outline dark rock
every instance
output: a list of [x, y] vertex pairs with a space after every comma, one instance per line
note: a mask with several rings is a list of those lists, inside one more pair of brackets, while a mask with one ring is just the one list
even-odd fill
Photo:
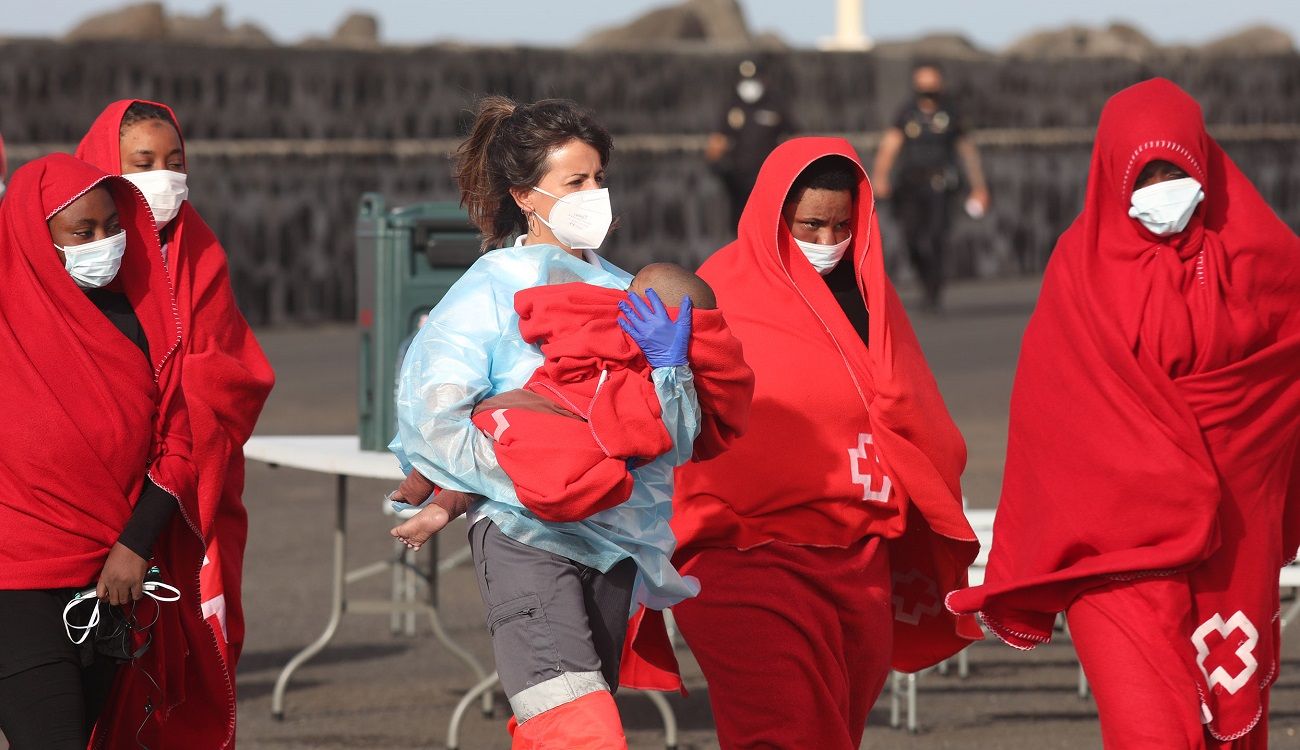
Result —
[[162, 3], [158, 2], [145, 2], [90, 16], [77, 24], [65, 37], [69, 41], [100, 40], [155, 40], [164, 38], [167, 32], [167, 21]]
[[590, 48], [627, 48], [650, 47], [679, 44], [704, 44], [725, 47], [752, 47], [756, 40], [749, 30], [742, 8], [737, 0], [687, 0], [679, 4], [655, 9], [626, 24], [598, 31], [584, 39], [578, 46]]
[[912, 59], [976, 59], [990, 57], [992, 53], [979, 48], [965, 36], [957, 33], [933, 33], [911, 40], [887, 40], [877, 43], [873, 50], [877, 54], [884, 56], [901, 57]]
[[375, 15], [367, 13], [351, 13], [340, 24], [336, 29], [331, 39], [332, 44], [343, 47], [366, 48], [374, 48], [379, 46], [380, 42], [379, 21]]
[[1205, 44], [1201, 49], [1206, 54], [1217, 56], [1248, 56], [1290, 54], [1295, 51], [1294, 41], [1290, 35], [1279, 29], [1264, 25], [1259, 25], [1246, 28]]
[[1062, 28], [1035, 32], [1014, 42], [1005, 50], [1006, 54], [1017, 57], [1040, 58], [1118, 58], [1141, 59], [1156, 53], [1159, 49], [1158, 45], [1138, 29], [1125, 24], [1115, 23], [1103, 28], [1073, 25]]
[[167, 18], [167, 37], [174, 40], [210, 44], [220, 44], [225, 42], [229, 33], [226, 25], [224, 5], [216, 5], [205, 15], [190, 16], [178, 14]]

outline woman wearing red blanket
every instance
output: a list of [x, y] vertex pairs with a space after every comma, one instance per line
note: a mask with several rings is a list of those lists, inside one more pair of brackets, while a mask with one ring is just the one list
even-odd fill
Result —
[[[130, 183], [60, 153], [33, 161], [17, 171], [0, 209], [0, 356], [6, 371], [0, 385], [0, 525], [5, 535], [0, 551], [0, 727], [15, 748], [84, 749], [93, 726], [98, 747], [224, 747], [232, 736], [235, 706], [214, 634], [203, 620], [197, 584], [203, 557], [188, 418], [180, 387], [181, 327], [148, 207]], [[102, 625], [85, 639], [64, 625], [86, 622], [65, 607], [88, 588], [95, 592]], [[180, 601], [160, 604], [144, 596], [150, 563], [180, 592]]]
[[188, 200], [187, 165], [178, 120], [166, 105], [140, 100], [120, 100], [106, 107], [77, 148], [77, 156], [109, 173], [121, 175], [141, 189], [152, 210], [168, 267], [174, 280], [185, 345], [183, 383], [195, 445], [194, 460], [198, 474], [199, 525], [208, 544], [201, 579], [204, 612], [217, 632], [232, 676], [245, 639], [240, 585], [248, 524], [242, 497], [245, 472], [243, 450], [274, 382], [273, 371], [233, 298], [225, 251], [213, 233]]
[[851, 145], [840, 138], [801, 138], [784, 143], [768, 157], [743, 214], [737, 241], [719, 250], [698, 272], [711, 285], [756, 377], [749, 431], [719, 457], [679, 468], [673, 520], [679, 569], [701, 579], [701, 595], [674, 606], [674, 616], [707, 678], [722, 748], [770, 747], [845, 750], [859, 746], [868, 713], [892, 667], [915, 671], [951, 655], [981, 635], [972, 619], [954, 617], [942, 609], [943, 594], [965, 585], [965, 571], [979, 547], [961, 510], [959, 479], [965, 460], [965, 445], [947, 412], [901, 304], [885, 273], [872, 188]]
[[991, 630], [1015, 647], [1028, 649], [1049, 639], [1056, 612], [1066, 611], [1073, 639], [1096, 696], [1106, 748], [1265, 748], [1268, 691], [1279, 666], [1279, 568], [1294, 558], [1300, 539], [1300, 472], [1296, 472], [1300, 424], [1300, 244], [1206, 131], [1198, 104], [1170, 81], [1155, 78], [1112, 96], [1100, 118], [1084, 211], [1061, 238], [1049, 264], [1037, 308], [1026, 332], [1013, 395], [1006, 473], [985, 585], [950, 596], [951, 610], [980, 613]]

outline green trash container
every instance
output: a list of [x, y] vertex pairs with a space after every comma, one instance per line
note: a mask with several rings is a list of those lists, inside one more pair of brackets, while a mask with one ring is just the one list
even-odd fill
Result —
[[395, 390], [401, 361], [423, 318], [470, 265], [479, 257], [480, 237], [465, 211], [454, 203], [424, 203], [389, 209], [382, 194], [366, 193], [360, 201], [356, 240], [357, 321], [359, 334], [358, 433], [362, 450], [384, 451], [396, 433]]

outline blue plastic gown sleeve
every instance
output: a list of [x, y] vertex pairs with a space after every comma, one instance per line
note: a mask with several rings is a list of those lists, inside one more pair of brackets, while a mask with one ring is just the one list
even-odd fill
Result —
[[493, 394], [492, 358], [506, 323], [513, 321], [510, 294], [503, 303], [490, 276], [472, 267], [443, 298], [410, 345], [400, 374], [397, 395], [398, 434], [391, 446], [406, 472], [413, 468], [442, 488], [480, 494], [504, 502], [517, 503], [513, 482], [497, 462], [492, 441], [474, 426], [471, 420], [474, 404]]
[[652, 372], [652, 379], [661, 408], [663, 421], [672, 439], [673, 447], [665, 459], [674, 467], [687, 463], [693, 453], [693, 444], [701, 429], [701, 419], [697, 393], [694, 386], [693, 375], [689, 366], [655, 368]]

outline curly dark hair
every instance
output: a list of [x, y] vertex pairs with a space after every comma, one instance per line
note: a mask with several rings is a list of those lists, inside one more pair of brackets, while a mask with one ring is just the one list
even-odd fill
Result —
[[858, 191], [860, 170], [848, 159], [838, 155], [828, 155], [815, 160], [797, 176], [786, 198], [786, 203], [798, 200], [805, 189], [820, 189], [834, 191], [849, 191], [856, 201]]
[[120, 125], [119, 135], [124, 134], [130, 126], [142, 121], [157, 120], [164, 122], [179, 130], [178, 125], [166, 109], [155, 104], [136, 101], [129, 106], [124, 113]]
[[461, 192], [461, 205], [467, 208], [471, 219], [483, 235], [482, 250], [501, 247], [511, 236], [527, 231], [526, 218], [510, 194], [511, 188], [533, 188], [545, 175], [549, 154], [574, 139], [588, 144], [598, 152], [602, 167], [607, 166], [613, 146], [612, 137], [588, 110], [567, 99], [545, 99], [532, 104], [519, 104], [504, 96], [487, 96], [479, 102], [469, 135], [454, 154], [454, 174]]

